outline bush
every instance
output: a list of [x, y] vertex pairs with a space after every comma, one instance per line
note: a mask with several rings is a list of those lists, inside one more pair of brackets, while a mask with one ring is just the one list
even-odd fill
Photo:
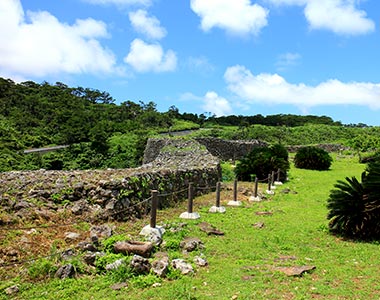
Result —
[[314, 146], [310, 146], [308, 147], [304, 147], [299, 149], [296, 154], [294, 159], [294, 163], [296, 168], [304, 169], [317, 170], [328, 170], [330, 167], [332, 162], [332, 158], [329, 153], [322, 149]]
[[355, 177], [351, 178], [346, 177], [346, 181], [338, 181], [335, 185], [335, 189], [331, 191], [327, 205], [329, 212], [327, 218], [330, 220], [329, 225], [331, 232], [347, 237], [362, 239], [380, 239], [380, 161], [372, 162], [368, 165], [366, 170], [362, 175], [362, 182], [359, 182]]
[[279, 144], [277, 144], [269, 147], [261, 147], [255, 148], [245, 157], [237, 163], [235, 170], [236, 175], [239, 180], [248, 181], [252, 181], [254, 175], [260, 179], [265, 179], [272, 171], [276, 171], [279, 169], [282, 171], [280, 175], [280, 180], [286, 180], [286, 173], [289, 169], [288, 153], [285, 147]]

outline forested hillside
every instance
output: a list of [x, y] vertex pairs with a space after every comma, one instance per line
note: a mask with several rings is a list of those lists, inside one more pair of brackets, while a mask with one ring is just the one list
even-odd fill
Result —
[[[109, 93], [95, 89], [80, 87], [71, 87], [59, 82], [52, 84], [45, 82], [40, 84], [30, 81], [17, 84], [10, 80], [0, 78], [0, 171], [30, 169], [77, 169], [100, 168], [119, 168], [134, 167], [140, 164], [147, 138], [160, 132], [204, 128], [193, 135], [220, 137], [228, 139], [260, 139], [271, 143], [280, 142], [286, 145], [337, 142], [353, 146], [360, 151], [379, 147], [380, 131], [378, 127], [368, 127], [364, 124], [346, 126], [326, 116], [300, 116], [283, 114], [268, 116], [257, 115], [253, 116], [235, 116], [217, 117], [207, 113], [202, 114], [182, 113], [174, 106], [169, 107], [167, 112], [158, 112], [154, 102], [134, 102], [129, 100], [116, 102]], [[40, 154], [24, 154], [25, 149], [45, 147], [55, 145], [67, 145], [68, 147], [62, 150]]]

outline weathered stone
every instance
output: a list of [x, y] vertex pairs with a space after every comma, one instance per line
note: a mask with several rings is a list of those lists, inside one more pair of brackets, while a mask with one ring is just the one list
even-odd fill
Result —
[[198, 225], [200, 228], [200, 230], [205, 232], [209, 235], [224, 235], [224, 232], [221, 231], [217, 229], [212, 225], [206, 222], [202, 222]]
[[252, 225], [254, 226], [252, 227], [260, 229], [264, 228], [264, 226], [265, 226], [263, 222], [258, 222]]
[[259, 211], [261, 212], [257, 212], [254, 214], [261, 216], [270, 216], [274, 214], [272, 212], [264, 211]]
[[304, 274], [306, 272], [310, 272], [317, 268], [314, 266], [294, 266], [292, 267], [275, 267], [274, 269], [284, 273], [288, 276], [300, 276]]
[[151, 265], [149, 262], [149, 260], [143, 257], [138, 255], [134, 255], [130, 263], [130, 266], [135, 273], [140, 275], [141, 274], [147, 274], [149, 273], [151, 269]]
[[72, 264], [68, 264], [59, 268], [55, 274], [55, 277], [58, 278], [62, 279], [69, 278], [73, 278], [75, 275], [75, 269]]
[[111, 227], [105, 224], [105, 225], [96, 226], [92, 226], [90, 230], [90, 237], [96, 236], [99, 238], [107, 238], [111, 236], [112, 235], [112, 231]]
[[125, 259], [123, 258], [121, 259], [119, 259], [112, 263], [106, 265], [105, 268], [107, 271], [114, 270], [115, 270], [126, 264]]
[[176, 259], [172, 260], [172, 267], [175, 269], [180, 271], [181, 273], [181, 274], [185, 275], [189, 274], [194, 273], [194, 270], [191, 264], [187, 263], [182, 259]]
[[68, 249], [62, 252], [61, 253], [61, 257], [63, 260], [67, 260], [73, 257], [74, 255], [75, 257], [75, 251], [72, 249]]
[[114, 290], [119, 290], [128, 288], [128, 283], [124, 282], [122, 283], [117, 283], [110, 286], [111, 289]]
[[76, 215], [81, 215], [85, 212], [90, 210], [89, 206], [86, 200], [79, 200], [78, 202], [77, 200], [71, 208], [72, 213]]
[[208, 265], [208, 261], [204, 258], [199, 256], [195, 256], [197, 257], [194, 257], [194, 262], [197, 266], [204, 267]]
[[23, 209], [29, 208], [34, 206], [34, 205], [25, 201], [20, 201], [16, 203], [15, 204], [13, 208], [13, 209], [17, 211]]
[[114, 244], [114, 249], [115, 253], [131, 254], [135, 254], [144, 257], [150, 257], [151, 252], [153, 248], [153, 244], [149, 242], [131, 241], [119, 241]]
[[66, 232], [65, 235], [64, 239], [68, 242], [71, 242], [79, 239], [80, 238], [80, 234], [73, 232]]
[[96, 246], [92, 243], [85, 241], [81, 241], [83, 242], [79, 242], [77, 246], [80, 250], [85, 251], [96, 252], [97, 250]]
[[83, 261], [88, 265], [95, 266], [96, 258], [104, 256], [106, 254], [103, 252], [87, 252], [83, 257]]
[[5, 289], [5, 293], [8, 295], [13, 295], [19, 292], [19, 287], [18, 285], [14, 285], [12, 286], [11, 286]]
[[204, 248], [204, 245], [202, 241], [198, 238], [195, 238], [189, 237], [180, 242], [180, 246], [184, 251], [189, 252], [195, 251], [195, 250]]
[[162, 257], [161, 259], [153, 261], [152, 266], [152, 270], [157, 276], [161, 277], [165, 277], [168, 271], [169, 265], [169, 258], [167, 257]]

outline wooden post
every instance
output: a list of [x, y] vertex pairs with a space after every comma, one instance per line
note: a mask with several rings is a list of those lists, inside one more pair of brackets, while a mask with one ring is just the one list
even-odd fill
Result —
[[193, 213], [193, 183], [189, 183], [188, 190], [188, 208], [187, 212], [189, 213]]
[[268, 191], [271, 191], [271, 174], [268, 174]]
[[256, 176], [255, 180], [254, 191], [254, 197], [257, 197], [258, 195], [258, 179]]
[[274, 185], [275, 175], [275, 171], [272, 171], [271, 178], [271, 185]]
[[216, 187], [216, 207], [219, 208], [220, 206], [220, 197], [221, 183], [219, 182], [217, 182]]
[[150, 227], [152, 228], [156, 228], [156, 218], [157, 214], [158, 200], [158, 192], [157, 190], [153, 190], [151, 191], [152, 197], [152, 206], [151, 210]]
[[281, 171], [280, 167], [277, 172], [277, 181], [280, 182], [280, 177]]
[[237, 179], [234, 180], [233, 193], [233, 201], [237, 201]]

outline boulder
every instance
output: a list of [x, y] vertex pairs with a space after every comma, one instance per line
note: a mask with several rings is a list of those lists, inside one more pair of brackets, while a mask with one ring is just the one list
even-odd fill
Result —
[[62, 279], [69, 278], [73, 278], [75, 275], [75, 269], [73, 265], [72, 264], [68, 264], [59, 268], [55, 274], [55, 277], [58, 278]]
[[182, 273], [180, 274], [186, 275], [194, 273], [194, 269], [193, 269], [192, 265], [186, 262], [182, 259], [176, 259], [172, 260], [172, 267], [175, 269], [180, 271]]
[[147, 274], [149, 273], [151, 269], [151, 265], [149, 262], [149, 260], [143, 257], [138, 255], [134, 255], [130, 263], [130, 266], [133, 271], [134, 272], [138, 275]]

